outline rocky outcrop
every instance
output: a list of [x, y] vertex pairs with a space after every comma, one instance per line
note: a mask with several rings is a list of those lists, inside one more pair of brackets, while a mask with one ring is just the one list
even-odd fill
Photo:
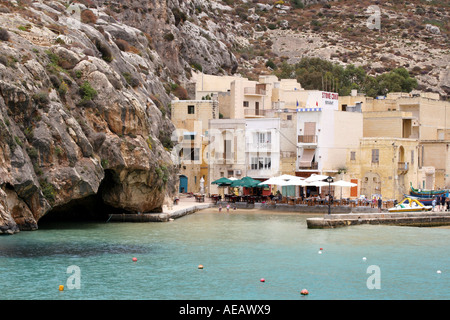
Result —
[[[236, 68], [236, 60], [214, 33], [209, 33], [180, 16], [182, 12], [194, 6], [194, 2], [184, 3], [160, 1], [122, 1], [112, 12], [109, 6], [96, 7], [95, 2], [85, 1], [78, 7], [83, 15], [76, 19], [76, 10], [71, 12], [60, 1], [34, 2], [27, 9], [11, 4], [0, 13], [0, 27], [8, 32], [8, 39], [0, 41], [0, 190], [0, 233], [13, 233], [23, 230], [36, 230], [40, 219], [53, 210], [59, 210], [76, 201], [98, 196], [104, 204], [123, 212], [160, 212], [163, 204], [176, 192], [176, 169], [170, 157], [170, 137], [174, 128], [168, 117], [168, 104], [173, 98], [170, 88], [173, 83], [179, 84], [189, 76], [192, 64], [201, 64], [201, 60], [196, 60], [200, 52], [209, 62], [203, 66], [216, 72], [220, 69], [231, 71]], [[189, 37], [202, 39], [194, 43]], [[133, 6], [138, 6], [142, 11], [135, 11]], [[172, 41], [169, 33], [179, 41]]]

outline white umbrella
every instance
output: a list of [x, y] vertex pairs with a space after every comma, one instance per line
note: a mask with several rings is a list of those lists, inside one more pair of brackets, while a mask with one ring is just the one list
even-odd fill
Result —
[[281, 185], [284, 186], [306, 186], [311, 185], [305, 181], [304, 178], [296, 177], [296, 179], [291, 179], [286, 181]]
[[357, 186], [357, 184], [350, 182], [342, 180], [341, 180], [331, 183], [331, 185], [336, 186], [340, 186], [341, 188], [341, 200], [342, 198], [342, 187], [353, 187]]
[[321, 181], [324, 180], [328, 178], [328, 176], [322, 175], [312, 174], [312, 175], [304, 180], [307, 182]]
[[307, 182], [306, 186], [314, 186], [318, 187], [329, 186], [329, 183], [324, 181], [314, 181], [310, 182]]
[[330, 184], [334, 186], [347, 187], [353, 187], [357, 186], [357, 184], [350, 182], [342, 180], [338, 180], [340, 181], [337, 181]]
[[280, 176], [277, 178], [282, 179], [288, 180], [293, 179], [304, 179], [304, 178], [292, 175], [285, 174]]
[[261, 185], [279, 185], [286, 181], [282, 179], [279, 179], [279, 177], [273, 177], [266, 180], [258, 184]]
[[303, 178], [291, 175], [281, 175], [281, 176], [269, 178], [269, 179], [260, 183], [260, 185], [266, 184], [267, 185], [280, 185], [284, 186], [286, 185], [285, 183], [290, 181], [292, 180], [296, 180], [303, 179]]

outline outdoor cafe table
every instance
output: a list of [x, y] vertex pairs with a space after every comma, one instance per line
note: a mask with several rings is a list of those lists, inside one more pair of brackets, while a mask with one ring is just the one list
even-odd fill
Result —
[[205, 200], [205, 196], [200, 194], [194, 194], [195, 198], [197, 202], [204, 202]]

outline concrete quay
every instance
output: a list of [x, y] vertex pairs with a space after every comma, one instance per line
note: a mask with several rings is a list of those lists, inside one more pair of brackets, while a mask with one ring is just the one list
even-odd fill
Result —
[[209, 208], [215, 206], [213, 202], [208, 201], [202, 202], [196, 202], [194, 198], [181, 198], [178, 204], [169, 206], [165, 205], [164, 204], [162, 212], [158, 213], [147, 213], [131, 214], [127, 213], [117, 214], [111, 214], [109, 217], [108, 222], [167, 222], [201, 210]]
[[381, 213], [359, 213], [337, 214], [326, 214], [322, 217], [312, 218], [307, 218], [307, 227], [311, 229], [325, 229], [367, 224], [376, 225], [390, 225], [403, 226], [426, 227], [433, 227], [450, 225], [450, 212], [416, 212], [394, 213], [389, 213], [383, 212]]

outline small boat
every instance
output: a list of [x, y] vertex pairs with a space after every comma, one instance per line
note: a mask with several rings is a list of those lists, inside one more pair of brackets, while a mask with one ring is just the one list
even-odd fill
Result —
[[412, 199], [414, 199], [420, 202], [424, 205], [432, 205], [432, 200], [433, 202], [434, 197], [432, 198], [428, 198], [420, 197], [409, 195], [404, 194], [404, 197], [408, 197]]
[[410, 198], [411, 197], [407, 197], [404, 199], [394, 207], [389, 209], [388, 208], [388, 212], [415, 212], [430, 211], [432, 210], [432, 206], [427, 206], [418, 201], [418, 200]]
[[412, 185], [412, 183], [410, 183], [410, 195], [415, 197], [428, 198], [433, 198], [437, 196], [443, 196], [441, 195], [448, 196], [449, 190], [445, 189], [441, 190], [425, 190], [415, 189]]

